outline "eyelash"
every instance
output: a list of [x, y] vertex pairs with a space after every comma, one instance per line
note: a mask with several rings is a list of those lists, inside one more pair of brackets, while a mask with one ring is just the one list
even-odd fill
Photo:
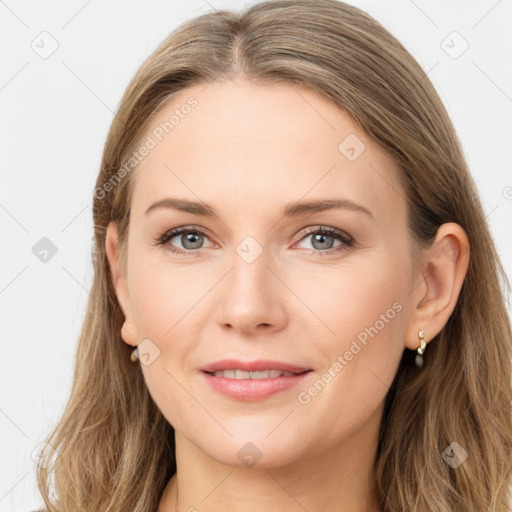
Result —
[[[320, 226], [315, 229], [304, 233], [297, 243], [301, 241], [308, 236], [318, 234], [331, 236], [343, 243], [339, 246], [326, 250], [305, 249], [310, 253], [317, 254], [321, 256], [326, 255], [331, 255], [337, 252], [347, 250], [355, 245], [355, 240], [348, 234], [338, 229], [322, 226]], [[169, 241], [176, 236], [185, 233], [200, 234], [208, 238], [204, 231], [189, 226], [177, 228], [165, 232], [154, 240], [154, 245], [159, 245], [164, 246]], [[185, 256], [195, 255], [201, 249], [189, 250], [184, 250], [173, 247], [169, 244], [169, 251], [173, 253]]]

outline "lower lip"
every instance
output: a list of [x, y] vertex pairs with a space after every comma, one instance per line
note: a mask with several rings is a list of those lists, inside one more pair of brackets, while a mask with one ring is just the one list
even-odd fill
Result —
[[248, 401], [253, 401], [266, 398], [274, 394], [294, 387], [301, 383], [312, 371], [308, 371], [303, 373], [292, 376], [263, 379], [233, 379], [221, 377], [217, 377], [205, 372], [202, 373], [213, 388], [223, 394], [236, 399]]

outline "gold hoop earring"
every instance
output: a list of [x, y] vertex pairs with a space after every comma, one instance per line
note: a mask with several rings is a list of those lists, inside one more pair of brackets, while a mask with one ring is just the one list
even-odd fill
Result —
[[131, 352], [130, 359], [133, 363], [136, 363], [138, 360], [138, 349], [137, 347]]
[[420, 340], [420, 345], [417, 349], [417, 354], [415, 360], [415, 364], [420, 368], [422, 367], [424, 362], [423, 359], [423, 354], [426, 348], [427, 343], [426, 342], [424, 338], [424, 334], [423, 330], [419, 330], [418, 332], [418, 336]]

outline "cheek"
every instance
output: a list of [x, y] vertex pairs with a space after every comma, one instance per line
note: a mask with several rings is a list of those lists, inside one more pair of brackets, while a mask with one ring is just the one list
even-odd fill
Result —
[[321, 331], [327, 334], [315, 337], [315, 351], [321, 354], [324, 365], [319, 371], [318, 379], [308, 388], [302, 389], [298, 402], [315, 418], [328, 418], [332, 434], [326, 435], [326, 440], [334, 440], [340, 432], [349, 432], [365, 422], [382, 403], [396, 373], [404, 347], [403, 339], [406, 325], [406, 310], [403, 290], [407, 289], [406, 272], [397, 273], [395, 263], [383, 261], [382, 265], [374, 266], [375, 272], [353, 269], [342, 272], [335, 272], [315, 280], [314, 293], [311, 289], [309, 305], [329, 328]]
[[197, 410], [197, 404], [187, 389], [187, 385], [183, 373], [188, 361], [187, 357], [196, 345], [199, 336], [200, 322], [194, 321], [200, 309], [200, 300], [212, 285], [204, 279], [195, 279], [191, 268], [172, 269], [157, 262], [153, 263], [144, 262], [139, 268], [138, 275], [134, 272], [133, 281], [138, 283], [131, 300], [133, 304], [133, 312], [139, 340], [148, 339], [156, 346], [157, 357], [148, 365], [141, 364], [141, 368], [150, 394], [169, 422], [176, 428], [184, 428], [182, 416], [176, 411]]
[[156, 342], [175, 338], [175, 331], [179, 330], [182, 320], [186, 323], [188, 315], [193, 315], [196, 307], [200, 307], [200, 301], [205, 295], [215, 282], [215, 276], [208, 272], [195, 273], [193, 267], [184, 265], [180, 267], [175, 266], [172, 268], [164, 262], [151, 260], [152, 261], [140, 261], [133, 274], [133, 288], [134, 292], [131, 300], [133, 307], [134, 318], [139, 334], [146, 337], [153, 337]]
[[316, 342], [316, 349], [324, 355], [325, 370], [332, 366], [340, 357], [345, 377], [337, 382], [341, 386], [353, 385], [359, 390], [369, 389], [363, 381], [369, 378], [375, 381], [375, 375], [384, 382], [391, 384], [404, 348], [404, 336], [406, 325], [406, 303], [408, 281], [407, 262], [382, 254], [382, 257], [369, 258], [365, 264], [360, 264], [324, 273], [317, 273], [315, 279], [303, 284], [296, 294], [307, 299], [307, 305], [318, 317], [308, 316], [318, 327]]
[[154, 259], [141, 261], [133, 274], [133, 284], [137, 283], [132, 297], [134, 320], [139, 340], [148, 339], [156, 345], [158, 356], [150, 366], [141, 365], [148, 388], [155, 401], [164, 412], [175, 411], [177, 407], [190, 407], [195, 410], [197, 405], [183, 387], [196, 361], [193, 356], [197, 353], [199, 340], [204, 339], [202, 332], [211, 317], [211, 305], [216, 301], [215, 286], [223, 274], [209, 268], [195, 269], [191, 265], [172, 266], [167, 262]]
[[298, 297], [305, 298], [304, 302], [313, 318], [313, 312], [323, 322], [325, 333], [342, 340], [354, 337], [375, 324], [381, 332], [393, 322], [387, 322], [398, 317], [397, 310], [403, 309], [404, 291], [408, 287], [405, 279], [408, 274], [405, 270], [398, 273], [390, 258], [374, 258], [366, 264], [361, 263], [316, 271], [314, 279], [302, 280], [295, 280]]

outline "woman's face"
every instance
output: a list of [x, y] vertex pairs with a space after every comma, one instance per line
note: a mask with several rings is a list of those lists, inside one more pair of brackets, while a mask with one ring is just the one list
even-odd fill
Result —
[[[278, 466], [331, 451], [368, 429], [376, 434], [386, 392], [391, 384], [405, 346], [417, 347], [417, 326], [412, 325], [411, 304], [417, 283], [406, 226], [406, 206], [393, 161], [351, 121], [348, 115], [308, 89], [290, 85], [258, 86], [239, 81], [190, 87], [171, 100], [150, 123], [135, 176], [129, 229], [127, 271], [117, 282], [116, 290], [126, 317], [122, 339], [139, 347], [142, 371], [153, 399], [176, 431], [209, 457], [233, 466], [252, 465]], [[303, 374], [255, 373], [252, 380], [245, 371], [309, 370]], [[163, 244], [158, 240], [175, 228], [186, 228], [188, 233], [171, 234]], [[204, 370], [232, 370], [241, 369], [215, 377]]]

